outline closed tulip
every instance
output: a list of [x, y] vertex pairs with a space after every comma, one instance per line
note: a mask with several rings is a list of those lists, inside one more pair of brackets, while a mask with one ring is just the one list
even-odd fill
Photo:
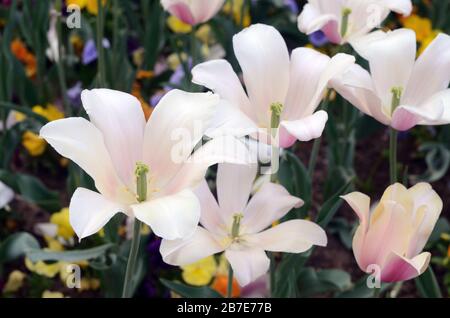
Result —
[[212, 18], [220, 9], [223, 5], [225, 0], [161, 0], [161, 4], [163, 5], [164, 9], [172, 14], [185, 23], [191, 25], [195, 25], [206, 22]]

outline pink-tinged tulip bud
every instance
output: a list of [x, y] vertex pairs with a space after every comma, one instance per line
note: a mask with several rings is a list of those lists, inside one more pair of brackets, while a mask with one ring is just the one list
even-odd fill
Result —
[[171, 14], [175, 16], [185, 23], [192, 25], [194, 25], [205, 22], [212, 18], [220, 9], [224, 5], [224, 0], [161, 0], [161, 3], [165, 10], [167, 10]]
[[348, 203], [361, 220], [353, 239], [353, 250], [357, 263], [363, 271], [368, 273], [379, 274], [379, 279], [383, 282], [395, 282], [409, 280], [422, 274], [429, 265], [431, 254], [427, 252], [421, 252], [429, 237], [441, 212], [443, 204], [441, 199], [428, 183], [420, 183], [408, 189], [397, 183], [388, 187], [380, 200], [370, 212], [370, 198], [364, 194], [358, 192], [354, 192], [341, 197]]

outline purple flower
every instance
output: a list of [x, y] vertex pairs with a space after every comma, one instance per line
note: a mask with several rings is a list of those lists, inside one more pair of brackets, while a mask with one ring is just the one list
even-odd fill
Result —
[[299, 13], [299, 8], [295, 0], [284, 0], [284, 4], [293, 14], [298, 15]]
[[162, 98], [167, 92], [166, 90], [162, 91], [159, 91], [152, 96], [151, 95], [150, 101], [150, 105], [153, 107], [155, 107], [159, 102]]
[[329, 43], [329, 41], [325, 34], [321, 31], [319, 30], [309, 35], [309, 39], [312, 44], [317, 47], [321, 47], [328, 43]]
[[[98, 55], [97, 48], [96, 50], [96, 45], [93, 39], [89, 39], [85, 44], [83, 51], [82, 58], [82, 63], [85, 65], [89, 64], [97, 59]], [[104, 48], [110, 48], [110, 44], [108, 40], [107, 39], [103, 39], [102, 43]]]
[[68, 97], [71, 103], [77, 106], [81, 105], [81, 100], [82, 84], [79, 80], [75, 85], [68, 89], [67, 94]]

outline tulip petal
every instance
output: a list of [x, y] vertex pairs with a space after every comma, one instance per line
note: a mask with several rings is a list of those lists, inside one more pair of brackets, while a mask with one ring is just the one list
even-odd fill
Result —
[[131, 207], [134, 213], [135, 217], [149, 226], [157, 236], [170, 240], [181, 239], [190, 236], [195, 230], [200, 218], [200, 213], [201, 207], [198, 199], [191, 190], [185, 190], [172, 195], [160, 197], [152, 200], [133, 205]]
[[282, 121], [280, 124], [281, 127], [280, 132], [280, 147], [287, 147], [292, 146], [285, 140], [290, 134], [300, 141], [309, 141], [313, 139], [319, 138], [321, 136], [328, 118], [328, 115], [325, 111], [321, 110], [311, 115], [298, 120], [292, 121]]
[[152, 176], [156, 183], [157, 187], [163, 189], [167, 184], [177, 173], [190, 156], [195, 145], [200, 141], [210, 122], [219, 101], [219, 96], [209, 93], [189, 93], [178, 90], [172, 90], [165, 95], [154, 109], [145, 129], [143, 156], [143, 160], [149, 167]]
[[222, 216], [225, 225], [231, 226], [234, 214], [243, 212], [248, 202], [254, 181], [256, 177], [258, 167], [256, 164], [252, 165], [241, 165], [222, 163], [224, 164], [219, 164], [217, 174], [217, 194], [220, 207], [223, 213]]
[[199, 200], [201, 208], [200, 224], [204, 227], [210, 232], [220, 235], [225, 236], [225, 226], [222, 217], [222, 213], [220, 207], [219, 207], [215, 198], [210, 189], [205, 179], [200, 184], [194, 191]]
[[401, 14], [405, 17], [409, 16], [411, 14], [413, 7], [411, 0], [384, 0], [385, 5], [392, 11]]
[[336, 44], [341, 42], [341, 37], [337, 31], [339, 23], [339, 15], [336, 15], [337, 11], [333, 13], [323, 13], [319, 11], [317, 7], [316, 7], [311, 4], [306, 4], [298, 18], [298, 27], [300, 31], [308, 35], [321, 29], [326, 32], [327, 37], [331, 41]]
[[77, 188], [71, 199], [69, 208], [70, 218], [70, 223], [80, 240], [86, 237], [96, 233], [107, 224], [108, 221], [116, 214], [120, 212], [129, 214], [129, 210], [127, 206], [110, 201], [100, 194], [96, 192], [83, 188]]
[[283, 103], [285, 99], [289, 84], [289, 56], [286, 44], [280, 33], [272, 26], [256, 24], [245, 29], [233, 37], [233, 43], [235, 54], [243, 71], [244, 79], [248, 95], [258, 117], [258, 122], [268, 126], [270, 122], [270, 106], [274, 103]]
[[223, 248], [208, 231], [201, 227], [197, 227], [194, 233], [190, 236], [184, 239], [172, 240], [162, 240], [160, 248], [160, 252], [165, 263], [173, 265], [182, 266], [191, 264], [208, 256], [213, 255], [224, 250]]
[[323, 246], [327, 246], [327, 237], [325, 231], [318, 225], [312, 222], [304, 220], [290, 220], [268, 229], [262, 232], [248, 236], [248, 241], [267, 251], [293, 253], [301, 253], [307, 251], [314, 245]]
[[382, 40], [375, 40], [365, 44], [364, 50], [369, 62], [372, 76], [377, 93], [381, 100], [386, 113], [391, 113], [390, 109], [392, 101], [392, 88], [400, 87], [404, 90], [407, 86], [409, 80], [414, 66], [416, 54], [416, 39], [414, 31], [407, 29], [399, 29], [388, 33]]
[[250, 200], [244, 212], [244, 217], [241, 223], [242, 232], [248, 234], [257, 233], [271, 225], [273, 222], [278, 220], [288, 213], [293, 208], [302, 206], [304, 202], [300, 199], [289, 194], [289, 193], [283, 186], [272, 183], [265, 183], [255, 194]]
[[0, 181], [0, 209], [1, 209], [9, 203], [14, 197], [14, 192], [10, 188]]
[[92, 123], [102, 132], [105, 144], [117, 173], [124, 184], [131, 188], [134, 188], [134, 174], [136, 163], [142, 159], [142, 145], [144, 133], [145, 119], [141, 105], [138, 99], [131, 95], [118, 91], [107, 89], [94, 89], [92, 90], [84, 90], [81, 95], [81, 99], [84, 107]]
[[363, 231], [367, 230], [369, 223], [370, 202], [370, 198], [366, 195], [362, 193], [358, 192], [353, 192], [348, 194], [340, 197], [347, 202], [359, 218]]
[[125, 191], [119, 191], [123, 186], [115, 172], [110, 156], [105, 146], [103, 137], [100, 131], [90, 122], [82, 118], [67, 118], [50, 122], [43, 127], [40, 132], [40, 136], [46, 140], [59, 154], [73, 161], [94, 179], [96, 187], [106, 197], [117, 201], [130, 203], [134, 201], [134, 196], [129, 194]]
[[415, 106], [423, 104], [428, 98], [437, 93], [448, 88], [450, 77], [450, 36], [443, 34], [439, 34], [427, 48], [419, 57], [414, 67], [409, 84], [404, 93], [403, 104]]
[[258, 278], [265, 274], [268, 270], [270, 265], [270, 261], [263, 249], [255, 248], [246, 248], [244, 249], [227, 249], [225, 252], [225, 256], [230, 263], [234, 273], [234, 275], [240, 286], [245, 286], [254, 281]]
[[191, 11], [191, 10], [187, 4], [180, 1], [168, 0], [162, 0], [161, 3], [163, 5], [164, 9], [168, 11], [170, 13], [175, 16], [183, 22], [187, 24], [194, 25], [197, 23]]
[[418, 276], [422, 274], [427, 268], [429, 264], [431, 257], [431, 253], [425, 252], [411, 259], [408, 259], [396, 253], [391, 253], [386, 260], [386, 261], [382, 268], [381, 277], [381, 282], [396, 282], [409, 280]]
[[241, 109], [244, 113], [253, 118], [254, 111], [239, 79], [228, 61], [222, 59], [220, 60], [214, 60], [205, 62], [195, 66], [192, 70], [193, 82], [194, 83], [208, 88], [219, 95], [223, 99], [229, 101], [232, 105]]
[[337, 54], [331, 59], [327, 56], [312, 49], [306, 48], [298, 48], [293, 51], [291, 56], [290, 73], [290, 83], [289, 88], [285, 102], [285, 108], [283, 112], [283, 119], [288, 120], [295, 120], [313, 114], [323, 96], [325, 90], [330, 80], [346, 71], [355, 61], [355, 57], [345, 54]]

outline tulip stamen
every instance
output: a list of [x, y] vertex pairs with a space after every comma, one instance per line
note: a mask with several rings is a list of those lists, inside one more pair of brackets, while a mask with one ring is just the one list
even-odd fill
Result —
[[393, 87], [391, 90], [392, 96], [391, 108], [391, 112], [392, 114], [399, 105], [400, 105], [403, 88], [401, 87]]
[[281, 117], [281, 114], [283, 109], [283, 105], [281, 103], [275, 102], [277, 103], [272, 103], [270, 107], [271, 115], [271, 123], [270, 127], [272, 130], [272, 136], [275, 137], [276, 135], [276, 130], [279, 126]]
[[139, 162], [137, 162], [135, 172], [137, 188], [137, 200], [138, 202], [142, 202], [146, 200], [147, 198], [147, 175], [149, 171], [149, 170], [148, 166], [143, 163]]
[[239, 240], [239, 236], [240, 224], [243, 217], [243, 214], [239, 213], [237, 213], [233, 215], [233, 222], [231, 232], [231, 237], [233, 241], [237, 241]]
[[342, 19], [340, 32], [342, 39], [347, 34], [348, 30], [349, 21], [349, 17], [352, 12], [353, 11], [349, 8], [343, 8], [342, 11]]

